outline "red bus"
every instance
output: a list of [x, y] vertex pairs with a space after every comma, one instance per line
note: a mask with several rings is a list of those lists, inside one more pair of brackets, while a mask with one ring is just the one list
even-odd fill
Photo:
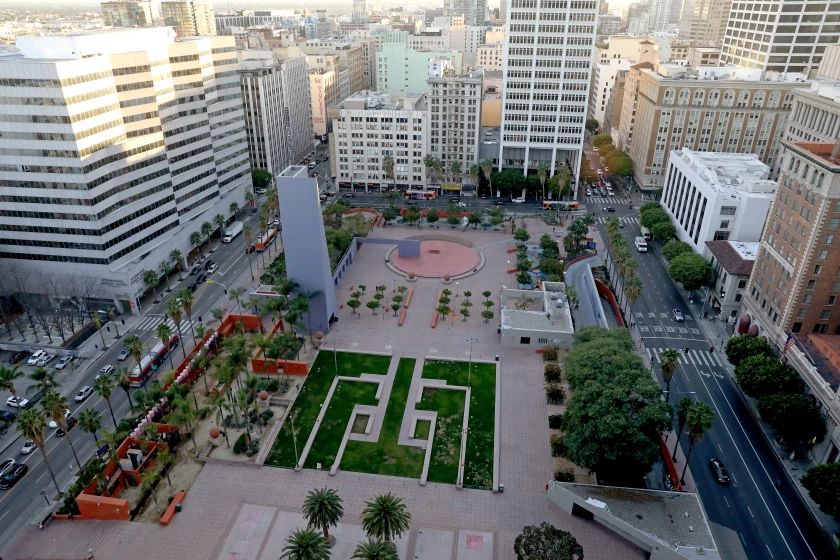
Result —
[[142, 386], [148, 379], [151, 374], [163, 361], [167, 357], [168, 353], [177, 347], [180, 342], [178, 335], [173, 335], [169, 342], [168, 348], [163, 342], [159, 340], [149, 353], [142, 358], [138, 367], [136, 364], [129, 374], [129, 379], [131, 386], [137, 388]]
[[405, 191], [405, 199], [423, 200], [424, 199], [429, 200], [436, 199], [437, 195], [437, 191], [433, 191], [415, 190], [410, 189]]
[[259, 252], [263, 252], [267, 247], [267, 246], [273, 242], [277, 234], [277, 230], [273, 229], [269, 229], [265, 235], [261, 235], [258, 239], [255, 244], [255, 250]]

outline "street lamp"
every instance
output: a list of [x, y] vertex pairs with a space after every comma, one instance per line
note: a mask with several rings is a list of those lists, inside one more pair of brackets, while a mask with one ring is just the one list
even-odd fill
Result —
[[40, 493], [44, 498], [46, 502], [48, 507], [51, 505], [48, 498], [47, 499], [47, 495], [46, 491], [40, 491]]
[[211, 284], [215, 284], [220, 286], [223, 287], [225, 295], [226, 293], [227, 295], [227, 287], [224, 285], [216, 281], [209, 279], [205, 281], [207, 282], [205, 283]]
[[456, 281], [456, 299], [459, 295], [459, 283], [460, 282]]

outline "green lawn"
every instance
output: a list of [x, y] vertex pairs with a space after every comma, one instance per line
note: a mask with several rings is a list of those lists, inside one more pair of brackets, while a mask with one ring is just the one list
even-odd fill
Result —
[[348, 441], [339, 469], [350, 471], [415, 478], [420, 478], [424, 456], [423, 448], [398, 445], [399, 430], [402, 423], [414, 368], [416, 360], [404, 358], [399, 362], [385, 415], [379, 440], [374, 443], [355, 441]]
[[465, 392], [454, 390], [425, 388], [422, 399], [415, 407], [421, 410], [432, 410], [438, 412], [427, 481], [451, 484], [457, 483], [457, 476], [463, 420]]
[[[496, 371], [495, 364], [473, 363], [470, 371], [469, 362], [425, 362], [423, 370], [423, 378], [445, 379], [448, 384], [466, 386], [469, 381], [472, 391], [464, 477], [465, 486], [488, 489], [492, 487], [495, 418], [495, 405]], [[432, 472], [447, 472], [450, 466], [435, 465], [439, 438], [443, 436], [441, 443], [440, 459], [444, 459], [448, 454], [443, 452], [452, 436], [448, 432], [454, 430], [453, 426], [441, 425], [440, 418], [441, 411], [434, 406], [424, 404], [423, 408], [429, 410], [438, 410], [439, 414], [429, 478], [433, 481]], [[463, 416], [463, 394], [458, 391], [446, 391], [458, 394], [457, 400], [461, 403], [457, 423], [458, 449], [460, 445], [460, 420]], [[458, 457], [456, 448], [454, 463], [456, 473], [453, 478], [446, 480], [433, 480], [443, 482], [454, 482], [457, 478], [457, 465]], [[446, 402], [447, 410], [451, 411], [451, 403]], [[426, 403], [426, 392], [422, 402]]]
[[[292, 412], [297, 439], [298, 452], [302, 451], [320, 410], [320, 406], [325, 399], [336, 373], [333, 352], [322, 350], [316, 359], [312, 368], [302, 386]], [[391, 358], [387, 356], [383, 356], [338, 352], [335, 356], [338, 366], [338, 374], [343, 376], [358, 377], [363, 373], [386, 375]], [[275, 466], [293, 468], [295, 463], [295, 454], [292, 433], [291, 422], [287, 419], [281, 428], [265, 464]]]
[[415, 432], [413, 436], [416, 439], [427, 439], [431, 425], [431, 421], [425, 420], [418, 420], [415, 427]]

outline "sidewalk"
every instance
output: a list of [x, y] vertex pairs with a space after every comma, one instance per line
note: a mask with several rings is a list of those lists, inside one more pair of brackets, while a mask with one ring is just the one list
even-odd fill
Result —
[[[795, 487], [799, 492], [804, 502], [808, 507], [816, 521], [828, 535], [833, 543], [833, 535], [840, 534], [840, 522], [833, 517], [822, 512], [819, 507], [811, 498], [807, 490], [802, 485], [800, 479], [812, 465], [810, 461], [799, 458], [791, 459], [787, 447], [777, 444], [774, 438], [776, 434], [768, 424], [760, 419], [755, 400], [746, 396], [742, 391], [739, 385], [735, 383], [739, 394], [748, 409]], [[692, 293], [693, 303], [688, 305], [697, 319], [698, 325], [719, 352], [718, 358], [725, 364], [727, 372], [734, 381], [734, 367], [728, 361], [724, 352], [725, 344], [732, 336], [730, 330], [734, 331], [734, 324], [730, 328], [725, 321], [718, 320], [702, 319], [703, 293]]]

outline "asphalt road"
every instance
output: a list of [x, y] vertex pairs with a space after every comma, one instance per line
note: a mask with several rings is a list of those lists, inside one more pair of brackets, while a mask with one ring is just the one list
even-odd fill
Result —
[[[647, 253], [635, 253], [633, 239], [641, 234], [638, 222], [638, 202], [636, 198], [633, 211], [626, 205], [616, 205], [617, 212], [610, 215], [626, 221], [622, 232], [639, 265], [638, 274], [645, 287], [633, 308], [633, 319], [661, 382], [661, 372], [656, 355], [661, 349], [672, 348], [680, 350], [681, 359], [671, 384], [670, 403], [674, 403], [686, 395], [710, 404], [716, 414], [712, 429], [694, 447], [689, 463], [700, 495], [710, 520], [737, 533], [749, 559], [820, 559], [833, 557], [833, 553], [800, 498], [741, 398], [728, 372], [715, 357], [721, 358], [721, 341], [707, 339], [697, 325], [700, 320], [688, 311], [684, 294], [670, 279], [659, 255], [659, 244], [653, 241]], [[721, 459], [732, 477], [729, 485], [719, 484], [713, 477], [708, 463], [713, 458]], [[687, 315], [682, 323], [674, 321], [672, 311], [675, 307]], [[684, 451], [690, 446], [687, 436], [683, 434], [681, 442]], [[675, 435], [671, 435], [667, 443], [673, 449]], [[774, 486], [774, 481], [781, 481], [781, 489]], [[603, 223], [599, 223], [602, 234], [606, 236]], [[682, 473], [683, 464], [677, 464], [678, 473]], [[600, 210], [596, 216], [605, 217]]]
[[[33, 522], [34, 516], [43, 512], [47, 504], [40, 492], [45, 492], [50, 499], [54, 499], [56, 491], [41, 454], [37, 450], [26, 456], [19, 454], [24, 442], [20, 438], [0, 459], [13, 458], [29, 466], [29, 472], [12, 489], [0, 492], [0, 553], [11, 543], [20, 529]], [[102, 415], [102, 428], [113, 431], [114, 424], [106, 402], [98, 395], [94, 394], [83, 403], [74, 403], [73, 397], [83, 385], [93, 385], [93, 380], [103, 365], [134, 367], [133, 358], [119, 364], [117, 357], [123, 345], [106, 337], [109, 348], [83, 363], [87, 370], [81, 378], [77, 377], [72, 385], [59, 389], [70, 401], [72, 415], [77, 417], [83, 408], [96, 408]], [[70, 447], [66, 440], [71, 437], [82, 465], [98, 448], [92, 435], [75, 427], [63, 438], [57, 438], [52, 429], [47, 429], [46, 446], [47, 456], [60, 488], [64, 489], [77, 469]], [[219, 270], [209, 277], [214, 281], [231, 287], [252, 285], [243, 237], [239, 235], [232, 243], [220, 245], [210, 256], [219, 266]], [[166, 302], [178, 290], [195, 281], [195, 276], [185, 275], [183, 281], [172, 281], [172, 292], [162, 293], [160, 303], [140, 303], [145, 316], [136, 328], [120, 332], [122, 341], [129, 333], [140, 336], [148, 351], [156, 342], [153, 325], [164, 320]], [[200, 316], [206, 325], [213, 320], [210, 309], [221, 306], [230, 309], [231, 305], [219, 284], [203, 283], [194, 294], [193, 316], [195, 323]], [[109, 398], [117, 422], [128, 413], [129, 405], [126, 394], [117, 387]], [[184, 357], [184, 349], [187, 353], [195, 346], [188, 330], [182, 332], [186, 343], [174, 350], [173, 360], [176, 367]], [[257, 275], [257, 260], [263, 256], [257, 252], [250, 254]], [[272, 257], [281, 249], [278, 241], [270, 247]], [[170, 369], [170, 361], [166, 360], [159, 371], [163, 373]], [[253, 216], [239, 218], [244, 221], [255, 220]], [[11, 429], [6, 438], [13, 437]], [[1, 443], [5, 445], [9, 441], [4, 438]]]

